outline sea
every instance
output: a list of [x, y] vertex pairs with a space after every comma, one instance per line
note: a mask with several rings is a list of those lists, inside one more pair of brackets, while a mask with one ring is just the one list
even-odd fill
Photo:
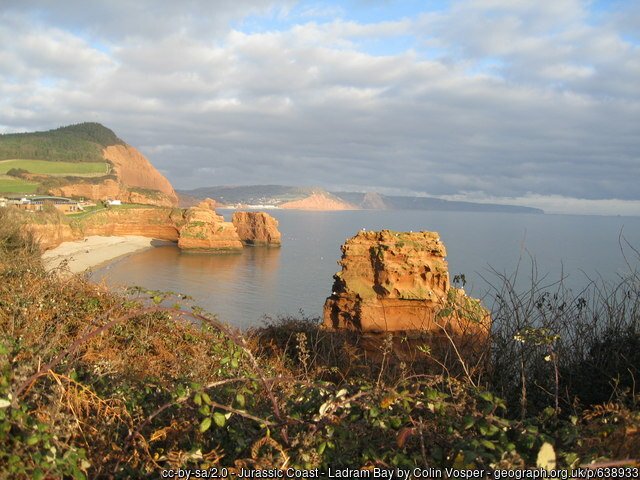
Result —
[[[512, 278], [518, 290], [529, 287], [533, 278], [553, 290], [559, 281], [577, 293], [593, 281], [613, 283], [640, 265], [640, 217], [531, 214], [474, 212], [402, 211], [338, 211], [318, 212], [273, 209], [267, 212], [278, 220], [282, 238], [282, 248], [247, 247], [240, 253], [208, 254], [182, 253], [175, 245], [163, 245], [118, 259], [92, 272], [90, 278], [116, 288], [139, 286], [149, 289], [177, 292], [191, 296], [194, 304], [218, 316], [220, 320], [243, 329], [261, 325], [269, 319], [290, 316], [321, 317], [323, 304], [332, 291], [333, 276], [339, 269], [340, 245], [360, 230], [437, 231], [446, 246], [450, 277], [463, 274], [466, 281], [465, 290], [474, 296], [488, 300], [493, 287], [500, 284], [502, 275]], [[228, 221], [234, 211], [218, 210]]]

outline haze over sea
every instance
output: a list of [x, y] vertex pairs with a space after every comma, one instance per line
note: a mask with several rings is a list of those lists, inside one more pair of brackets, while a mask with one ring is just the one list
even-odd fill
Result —
[[[511, 275], [520, 266], [517, 287], [525, 289], [529, 284], [532, 265], [530, 257], [535, 259], [539, 277], [546, 276], [545, 283], [551, 284], [563, 277], [565, 285], [577, 292], [586, 286], [591, 278], [612, 281], [630, 271], [620, 248], [620, 233], [634, 247], [640, 247], [640, 217], [557, 215], [528, 215], [522, 214], [416, 211], [347, 211], [321, 212], [270, 210], [270, 214], [277, 218], [282, 236], [282, 248], [245, 248], [241, 254], [183, 254], [174, 246], [162, 246], [125, 257], [95, 271], [92, 275], [93, 280], [103, 280], [111, 286], [139, 286], [188, 294], [194, 297], [196, 304], [217, 315], [221, 320], [243, 328], [261, 324], [264, 316], [297, 315], [301, 309], [308, 316], [321, 316], [325, 298], [331, 293], [333, 275], [339, 270], [340, 244], [363, 228], [370, 230], [388, 229], [402, 231], [437, 230], [445, 244], [451, 277], [464, 272], [467, 282], [465, 290], [480, 298], [491, 288], [486, 281], [499, 282], [492, 269]], [[627, 258], [634, 258], [635, 254], [628, 246], [625, 251]], [[218, 210], [229, 220], [231, 213], [227, 210]]]

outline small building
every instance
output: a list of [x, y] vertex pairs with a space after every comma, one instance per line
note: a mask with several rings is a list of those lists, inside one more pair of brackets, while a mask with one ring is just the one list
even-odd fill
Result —
[[33, 196], [35, 197], [24, 198], [20, 199], [16, 204], [19, 208], [22, 208], [28, 211], [42, 211], [46, 205], [51, 205], [58, 210], [66, 214], [82, 211], [82, 207], [74, 200], [68, 198], [51, 196]]
[[110, 199], [106, 201], [107, 205], [112, 206], [118, 206], [122, 205], [122, 204], [121, 200], [110, 200]]

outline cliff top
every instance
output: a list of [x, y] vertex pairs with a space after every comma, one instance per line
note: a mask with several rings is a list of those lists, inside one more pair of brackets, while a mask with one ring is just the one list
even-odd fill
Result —
[[109, 146], [126, 144], [113, 131], [98, 123], [86, 122], [45, 131], [7, 134], [0, 135], [0, 160], [13, 159], [30, 159], [54, 161], [103, 161], [102, 149]]

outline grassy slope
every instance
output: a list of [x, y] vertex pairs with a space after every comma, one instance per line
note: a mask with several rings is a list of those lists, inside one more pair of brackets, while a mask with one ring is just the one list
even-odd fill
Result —
[[107, 174], [109, 170], [109, 165], [105, 162], [69, 162], [61, 161], [55, 162], [42, 160], [18, 159], [0, 160], [0, 174], [5, 174], [12, 169], [22, 169], [34, 174], [57, 175], [69, 175], [80, 176], [84, 175], [95, 176], [99, 176]]
[[0, 194], [30, 193], [35, 193], [37, 190], [39, 184], [34, 182], [30, 182], [20, 179], [4, 175], [0, 175]]

